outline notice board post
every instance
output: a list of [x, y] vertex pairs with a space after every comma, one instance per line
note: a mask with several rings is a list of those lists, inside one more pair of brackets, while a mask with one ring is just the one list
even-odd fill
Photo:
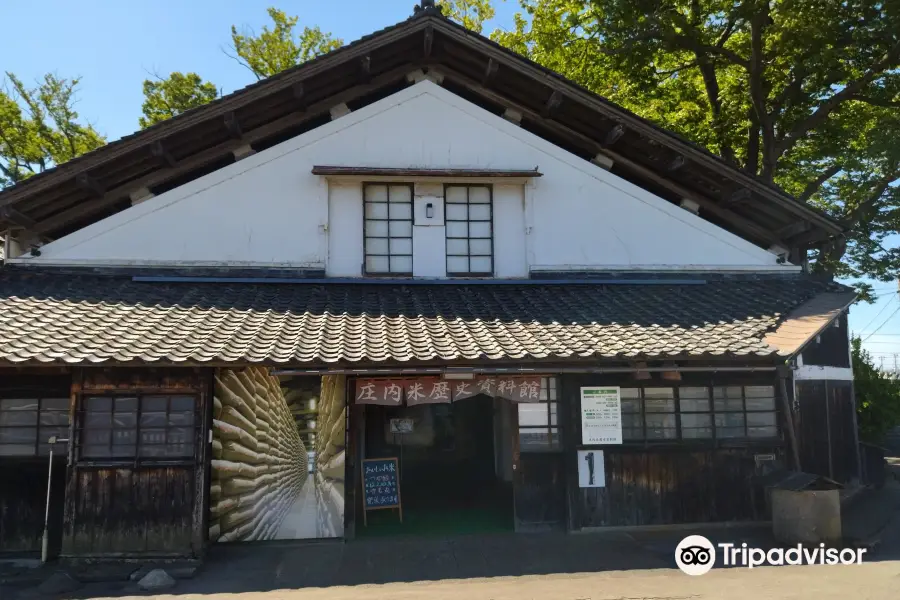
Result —
[[579, 488], [601, 488], [606, 486], [604, 451], [595, 446], [619, 445], [623, 443], [621, 400], [620, 388], [613, 386], [602, 386], [598, 387], [580, 387], [580, 397], [582, 446], [594, 446], [577, 450], [579, 482]]
[[364, 525], [367, 526], [367, 511], [374, 510], [398, 508], [400, 521], [403, 522], [399, 478], [399, 466], [397, 457], [389, 458], [365, 459], [361, 462], [363, 466], [362, 478], [364, 513]]

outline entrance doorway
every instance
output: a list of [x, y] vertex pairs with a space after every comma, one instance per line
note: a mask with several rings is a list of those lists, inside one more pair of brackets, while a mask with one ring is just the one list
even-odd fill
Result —
[[[365, 458], [394, 457], [398, 458], [403, 516], [402, 525], [396, 510], [370, 511], [367, 516], [368, 526], [357, 527], [358, 535], [409, 534], [451, 534], [513, 531], [514, 525], [512, 478], [512, 442], [515, 407], [507, 399], [479, 395], [452, 403], [405, 406], [365, 406]], [[411, 432], [392, 433], [391, 420], [400, 420], [411, 425]]]

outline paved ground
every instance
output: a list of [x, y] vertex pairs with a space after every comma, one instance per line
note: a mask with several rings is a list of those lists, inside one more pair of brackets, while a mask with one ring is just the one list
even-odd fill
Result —
[[[875, 544], [861, 566], [809, 566], [757, 568], [717, 568], [705, 576], [689, 578], [674, 567], [673, 549], [687, 532], [523, 535], [509, 534], [445, 537], [384, 538], [349, 542], [273, 542], [255, 545], [217, 546], [195, 578], [180, 580], [168, 598], [216, 600], [366, 600], [427, 598], [433, 600], [527, 599], [606, 600], [766, 599], [780, 600], [819, 599], [884, 600], [900, 598], [900, 485], [895, 481], [885, 489], [859, 498], [844, 519], [854, 538]], [[773, 541], [765, 528], [712, 529], [701, 532], [713, 541], [773, 547]], [[88, 583], [70, 598], [92, 598], [143, 596], [127, 578], [127, 569], [114, 582]], [[34, 581], [28, 586], [0, 587], [0, 600], [50, 600], [34, 593]]]
[[[734, 569], [715, 571], [699, 578], [690, 578], [679, 571], [665, 570], [613, 571], [602, 573], [513, 577], [337, 587], [240, 594], [240, 600], [390, 600], [416, 599], [441, 600], [521, 600], [531, 598], [577, 600], [681, 600], [692, 599], [765, 600], [810, 599], [895, 600], [900, 592], [900, 563], [881, 563], [854, 567], [798, 567], [770, 568], [751, 571]], [[229, 595], [204, 596], [204, 600], [229, 600]]]
[[[524, 535], [506, 534], [428, 539], [388, 539], [342, 543], [273, 543], [266, 545], [222, 548], [212, 554], [200, 573], [193, 579], [181, 580], [171, 594], [156, 598], [221, 600], [374, 600], [426, 598], [430, 600], [517, 600], [530, 598], [578, 600], [685, 600], [690, 599], [766, 600], [809, 599], [895, 600], [900, 597], [900, 517], [884, 531], [887, 539], [873, 551], [868, 562], [858, 566], [767, 567], [750, 570], [743, 568], [717, 568], [702, 577], [688, 577], [675, 568], [672, 552], [682, 534], [552, 535]], [[70, 598], [125, 598], [142, 595], [131, 582], [89, 583]], [[763, 529], [729, 530], [706, 531], [711, 540], [766, 545], [771, 542]], [[0, 592], [1, 600], [28, 600], [40, 597], [27, 590]]]

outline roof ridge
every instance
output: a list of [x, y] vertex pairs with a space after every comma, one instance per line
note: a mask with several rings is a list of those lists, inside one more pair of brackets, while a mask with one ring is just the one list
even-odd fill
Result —
[[[282, 84], [301, 80], [299, 75], [320, 65], [339, 61], [341, 56], [369, 42], [376, 40], [388, 42], [387, 34], [409, 27], [409, 34], [426, 27], [440, 27], [449, 35], [462, 35], [469, 40], [501, 52], [505, 58], [538, 72], [566, 86], [584, 102], [600, 107], [599, 112], [610, 111], [613, 115], [605, 117], [630, 121], [629, 126], [641, 133], [664, 143], [675, 146], [674, 150], [693, 156], [709, 168], [718, 168], [728, 173], [727, 178], [739, 180], [774, 201], [789, 207], [788, 212], [798, 211], [833, 234], [844, 229], [844, 225], [822, 211], [792, 196], [779, 187], [726, 161], [705, 148], [621, 106], [540, 64], [505, 47], [479, 33], [469, 30], [445, 17], [433, 0], [425, 0], [414, 8], [414, 14], [406, 19], [366, 35], [330, 52], [238, 89], [229, 94], [147, 128], [122, 137], [92, 151], [44, 171], [0, 192], [0, 208], [31, 192], [40, 193], [48, 186], [53, 185], [54, 177], [68, 171], [74, 176], [81, 165], [83, 170], [90, 169], [192, 125], [198, 125], [207, 119], [197, 117], [206, 114], [208, 119], [228, 110], [239, 108], [239, 99], [252, 91], [271, 88], [273, 92], [282, 90]], [[134, 148], [128, 147], [131, 142], [135, 144]]]

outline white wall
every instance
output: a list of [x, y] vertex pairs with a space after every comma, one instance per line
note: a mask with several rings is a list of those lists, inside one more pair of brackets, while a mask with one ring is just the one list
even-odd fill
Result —
[[[169, 264], [327, 266], [328, 275], [359, 276], [362, 261], [361, 184], [328, 182], [310, 173], [314, 164], [361, 166], [506, 169], [538, 169], [545, 175], [524, 186], [495, 184], [495, 260], [497, 276], [522, 277], [531, 269], [640, 268], [778, 269], [775, 256], [551, 144], [425, 80], [386, 99], [152, 199], [45, 246], [41, 257], [24, 259], [34, 263]], [[422, 264], [416, 259], [414, 272], [426, 275], [440, 274], [436, 261]], [[430, 231], [420, 242], [437, 247]]]
[[361, 200], [360, 186], [354, 183], [344, 184], [333, 183], [329, 186], [328, 227], [328, 275], [335, 277], [358, 277], [362, 275], [363, 253], [363, 204]]
[[[441, 278], [446, 276], [446, 227], [444, 219], [444, 199], [443, 186], [439, 183], [416, 184], [414, 191], [413, 261], [413, 272], [415, 277], [432, 278]], [[432, 217], [428, 218], [427, 206], [432, 205]]]
[[493, 225], [494, 247], [494, 268], [496, 277], [514, 278], [528, 276], [528, 263], [526, 255], [525, 202], [525, 187], [521, 185], [495, 185], [493, 189]]

